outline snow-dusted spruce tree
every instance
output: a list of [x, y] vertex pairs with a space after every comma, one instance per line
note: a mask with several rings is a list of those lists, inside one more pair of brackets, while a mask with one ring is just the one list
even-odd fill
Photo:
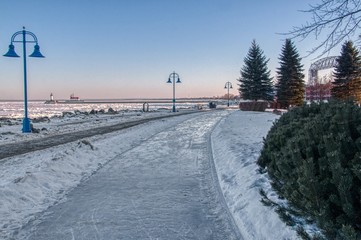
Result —
[[277, 79], [276, 90], [277, 102], [280, 103], [282, 108], [287, 108], [291, 105], [296, 105], [298, 106], [303, 104], [304, 100], [305, 87], [303, 70], [303, 66], [301, 63], [301, 59], [296, 48], [293, 43], [290, 39], [286, 39], [281, 52], [279, 59], [280, 66], [277, 70]]
[[244, 65], [241, 70], [241, 77], [237, 80], [240, 82], [239, 87], [240, 85], [239, 91], [242, 99], [247, 100], [265, 100], [272, 101], [274, 95], [273, 90], [272, 79], [270, 76], [270, 70], [268, 70], [267, 64], [269, 60], [265, 56], [263, 52], [258, 45], [254, 39], [247, 55], [244, 60]]
[[352, 41], [346, 41], [342, 47], [341, 54], [336, 60], [337, 65], [334, 71], [334, 80], [333, 85], [331, 91], [332, 97], [341, 100], [353, 99], [360, 103], [361, 101], [361, 58], [357, 49], [353, 45]]

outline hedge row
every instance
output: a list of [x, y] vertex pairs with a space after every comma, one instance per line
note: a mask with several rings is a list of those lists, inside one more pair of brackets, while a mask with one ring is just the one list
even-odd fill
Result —
[[263, 171], [267, 171], [273, 182], [274, 187], [282, 197], [288, 199], [291, 204], [305, 215], [314, 219], [325, 232], [327, 237], [341, 239], [361, 239], [361, 155], [361, 109], [357, 106], [350, 102], [333, 102], [329, 103], [313, 104], [307, 106], [294, 108], [280, 117], [274, 124], [264, 141], [264, 145], [258, 163]]

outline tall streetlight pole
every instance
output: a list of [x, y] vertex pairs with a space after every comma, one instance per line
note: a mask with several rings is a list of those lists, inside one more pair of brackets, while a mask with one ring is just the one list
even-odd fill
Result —
[[227, 81], [229, 82], [226, 82], [225, 87], [223, 88], [228, 89], [227, 98], [228, 96], [228, 101], [227, 105], [229, 108], [229, 99], [230, 101], [229, 96], [229, 89], [232, 89], [233, 88], [231, 82]]
[[[173, 71], [174, 72], [170, 74], [168, 79], [167, 83], [172, 83], [173, 81], [173, 112], [176, 112], [175, 101], [176, 103], [175, 96], [175, 83], [181, 83], [179, 75]], [[177, 78], [177, 82], [176, 80]]]
[[[23, 133], [27, 133], [31, 132], [30, 120], [29, 120], [28, 116], [27, 95], [27, 75], [26, 54], [26, 43], [35, 43], [34, 50], [34, 52], [28, 57], [32, 57], [43, 58], [45, 57], [40, 53], [40, 46], [39, 48], [37, 37], [31, 32], [25, 30], [25, 27], [23, 27], [23, 30], [17, 32], [12, 35], [11, 41], [8, 52], [2, 56], [9, 57], [21, 57], [15, 52], [15, 48], [13, 44], [14, 43], [18, 42], [23, 43], [23, 53], [24, 75], [24, 107], [25, 115], [23, 121], [23, 126], [22, 131]], [[31, 36], [33, 40], [28, 40], [26, 39], [26, 35], [30, 35]], [[22, 35], [22, 39], [20, 40], [16, 40], [16, 37], [20, 35]]]

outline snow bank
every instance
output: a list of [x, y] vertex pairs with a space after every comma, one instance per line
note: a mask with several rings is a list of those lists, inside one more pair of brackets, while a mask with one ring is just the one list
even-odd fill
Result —
[[88, 129], [103, 126], [108, 126], [124, 122], [159, 116], [169, 115], [170, 111], [155, 111], [151, 112], [129, 111], [124, 111], [113, 114], [83, 114], [78, 111], [76, 114], [67, 114], [63, 117], [58, 117], [44, 118], [44, 121], [36, 121], [32, 120], [31, 122], [36, 129], [39, 129], [39, 133], [29, 134], [25, 134], [21, 132], [22, 126], [22, 119], [0, 119], [0, 146], [3, 144], [12, 143], [20, 141], [27, 141], [55, 135]]
[[262, 112], [251, 112], [235, 111], [226, 118], [222, 119], [211, 135], [212, 149], [217, 172], [221, 187], [226, 201], [244, 239], [298, 239], [296, 231], [289, 227], [279, 219], [278, 215], [272, 208], [264, 206], [260, 201], [262, 197], [259, 192], [262, 187], [267, 192], [272, 191], [269, 182], [266, 177], [258, 172], [258, 166], [256, 162], [259, 156], [263, 144], [263, 140], [275, 119], [280, 117], [274, 114]]

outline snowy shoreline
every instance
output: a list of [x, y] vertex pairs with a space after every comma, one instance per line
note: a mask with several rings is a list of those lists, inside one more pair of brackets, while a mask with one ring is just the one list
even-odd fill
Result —
[[[0, 239], [8, 239], [17, 234], [23, 225], [35, 219], [37, 214], [60, 201], [65, 201], [67, 193], [77, 186], [80, 182], [84, 181], [118, 155], [143, 141], [163, 129], [192, 118], [192, 114], [154, 121], [128, 129], [122, 130], [122, 135], [117, 132], [96, 136], [55, 147], [9, 158], [0, 163]], [[255, 163], [262, 145], [262, 137], [266, 135], [273, 122], [278, 116], [269, 113], [244, 112], [231, 110], [230, 114], [219, 122], [211, 134], [212, 152], [221, 187], [228, 206], [241, 233], [245, 239], [297, 239], [296, 232], [279, 220], [278, 216], [271, 208], [261, 205], [259, 192], [259, 185], [266, 181], [262, 176], [257, 175]], [[13, 125], [0, 128], [0, 133], [9, 132], [14, 134], [1, 134], [0, 144], [44, 137], [52, 134], [65, 133], [96, 126], [106, 126], [121, 121], [127, 121], [152, 116], [172, 114], [167, 112], [135, 113], [123, 114], [116, 116], [106, 114], [83, 117], [63, 118], [58, 121], [53, 119], [49, 122], [40, 122], [33, 125], [38, 128], [44, 128], [48, 129], [36, 134], [20, 134], [20, 125]], [[194, 113], [197, 115], [206, 113]]]
[[164, 111], [152, 111], [148, 112], [136, 111], [120, 111], [113, 113], [97, 113], [91, 114], [78, 111], [70, 112], [63, 112], [63, 116], [40, 117], [31, 120], [31, 123], [38, 133], [24, 134], [21, 132], [22, 126], [22, 119], [16, 118], [4, 118], [0, 119], [0, 145], [4, 144], [41, 138], [49, 136], [53, 136], [58, 134], [69, 133], [76, 131], [102, 126], [109, 126], [114, 124], [143, 119], [150, 117], [165, 116], [169, 115], [171, 111], [168, 110]]

